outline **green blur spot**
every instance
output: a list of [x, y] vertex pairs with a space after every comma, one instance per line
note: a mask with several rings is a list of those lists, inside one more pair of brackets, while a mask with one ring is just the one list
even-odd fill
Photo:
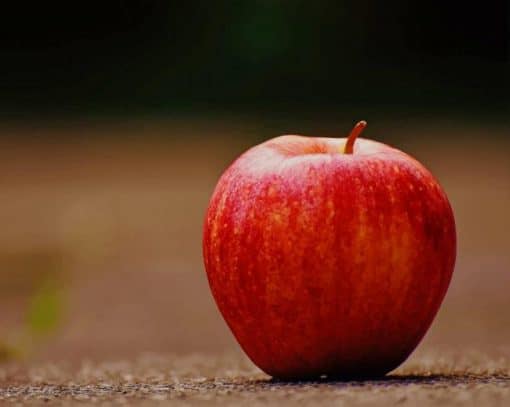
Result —
[[55, 330], [61, 320], [63, 307], [62, 295], [60, 286], [53, 280], [47, 280], [39, 287], [31, 300], [27, 314], [27, 322], [28, 328], [33, 335], [46, 335]]

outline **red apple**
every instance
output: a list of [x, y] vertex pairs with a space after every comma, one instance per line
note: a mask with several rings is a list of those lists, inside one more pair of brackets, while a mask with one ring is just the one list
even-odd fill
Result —
[[206, 270], [211, 289], [220, 311], [241, 346], [254, 363], [268, 374], [281, 379], [303, 379], [323, 376], [346, 378], [372, 377], [386, 374], [404, 361], [417, 345], [428, 329], [445, 295], [453, 272], [456, 254], [456, 233], [453, 213], [445, 193], [429, 171], [417, 161], [399, 150], [368, 139], [355, 139], [367, 123], [359, 122], [347, 139], [320, 138], [286, 135], [272, 139], [250, 149], [236, 160], [222, 175], [216, 187], [207, 210], [203, 238], [203, 251]]

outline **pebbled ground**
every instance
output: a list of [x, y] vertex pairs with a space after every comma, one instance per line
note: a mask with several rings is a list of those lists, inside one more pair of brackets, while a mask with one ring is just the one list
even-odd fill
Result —
[[65, 405], [77, 403], [90, 403], [103, 405], [132, 403], [143, 404], [226, 405], [314, 405], [323, 403], [354, 406], [372, 405], [433, 406], [506, 406], [510, 404], [510, 352], [501, 350], [499, 355], [491, 356], [476, 351], [420, 354], [415, 357], [389, 376], [379, 380], [344, 382], [333, 382], [325, 381], [291, 383], [274, 381], [260, 372], [240, 354], [231, 354], [215, 357], [202, 355], [176, 356], [146, 355], [132, 362], [91, 363], [87, 362], [74, 366], [62, 364], [46, 364], [26, 366], [16, 365], [6, 366], [0, 369], [0, 402], [43, 404], [49, 402]]

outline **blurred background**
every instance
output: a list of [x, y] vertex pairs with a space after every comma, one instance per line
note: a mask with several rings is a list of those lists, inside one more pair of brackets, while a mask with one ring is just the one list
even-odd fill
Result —
[[447, 299], [419, 351], [437, 347], [483, 347], [486, 352], [509, 343], [510, 337], [510, 190], [509, 7], [505, 0], [480, 3], [425, 1], [213, 1], [118, 1], [59, 4], [23, 2], [0, 5], [0, 322], [0, 361], [19, 359], [69, 360], [130, 358], [144, 352], [181, 353], [219, 353], [238, 349], [212, 301], [201, 259], [201, 231], [204, 212], [217, 179], [229, 163], [251, 145], [284, 133], [343, 137], [360, 118], [370, 123], [364, 136], [392, 144], [418, 158], [437, 176], [449, 195], [456, 214], [459, 244], [456, 270]]

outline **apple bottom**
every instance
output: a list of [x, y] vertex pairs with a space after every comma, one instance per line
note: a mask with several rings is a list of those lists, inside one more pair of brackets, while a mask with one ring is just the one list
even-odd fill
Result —
[[[234, 335], [249, 358], [263, 371], [277, 380], [310, 380], [325, 379], [342, 381], [376, 379], [384, 376], [395, 369], [407, 359], [425, 334], [435, 315], [435, 310], [431, 310], [426, 321], [422, 321], [418, 328], [410, 327], [401, 333], [393, 332], [369, 333], [370, 322], [353, 329], [347, 329], [342, 338], [335, 337], [333, 331], [329, 337], [305, 332], [299, 336], [287, 335], [281, 329], [255, 329], [249, 334], [244, 323], [242, 330], [231, 326]], [[328, 328], [321, 331], [327, 332]], [[288, 327], [293, 326], [289, 322]]]
[[343, 361], [333, 356], [322, 358], [321, 362], [314, 363], [314, 366], [304, 367], [299, 357], [296, 357], [296, 363], [278, 363], [265, 366], [263, 360], [258, 360], [254, 354], [250, 357], [251, 361], [267, 374], [277, 380], [285, 381], [308, 380], [315, 380], [322, 379], [343, 381], [360, 380], [371, 380], [380, 379], [395, 369], [406, 360], [413, 350], [409, 350], [404, 356], [400, 355], [396, 358], [392, 359], [381, 359], [380, 355], [372, 356], [367, 356], [366, 359], [359, 359], [354, 362], [350, 361]]

